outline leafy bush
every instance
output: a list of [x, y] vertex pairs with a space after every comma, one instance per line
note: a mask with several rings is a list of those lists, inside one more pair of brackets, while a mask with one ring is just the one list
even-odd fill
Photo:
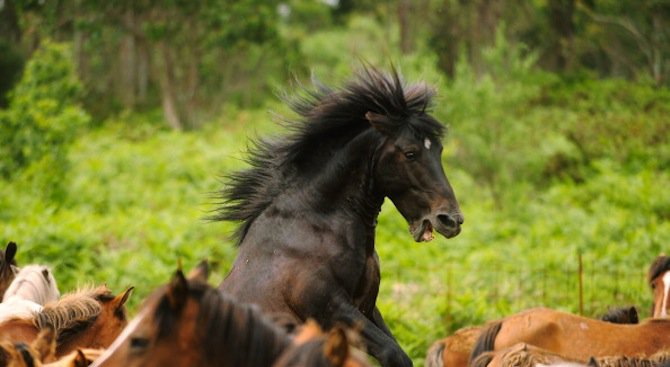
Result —
[[28, 167], [26, 182], [35, 185], [51, 194], [60, 191], [67, 169], [66, 149], [81, 127], [89, 121], [88, 114], [77, 104], [82, 90], [75, 73], [68, 45], [44, 41], [27, 64], [21, 79], [10, 95], [9, 108], [0, 112], [0, 175], [9, 179]]

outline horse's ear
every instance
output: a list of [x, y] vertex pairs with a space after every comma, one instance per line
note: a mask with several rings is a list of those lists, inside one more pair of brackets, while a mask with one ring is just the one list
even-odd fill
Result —
[[346, 361], [349, 356], [349, 347], [345, 331], [340, 327], [337, 326], [329, 331], [324, 347], [324, 354], [333, 366], [338, 367], [344, 366]]
[[210, 270], [209, 263], [207, 259], [203, 259], [195, 268], [190, 271], [187, 278], [190, 280], [194, 280], [204, 282], [206, 283], [208, 279]]
[[365, 118], [369, 121], [373, 128], [385, 135], [389, 135], [391, 132], [391, 120], [387, 116], [379, 114], [370, 111], [365, 114]]
[[297, 333], [294, 338], [294, 343], [297, 345], [303, 344], [318, 337], [324, 333], [318, 323], [312, 318], [308, 318], [306, 322], [302, 325]]
[[114, 303], [116, 309], [118, 309], [124, 306], [128, 300], [134, 289], [134, 286], [130, 286], [122, 293], [116, 296], [112, 302]]
[[11, 356], [10, 352], [5, 346], [5, 345], [0, 344], [0, 366], [8, 366], [10, 361], [11, 361]]
[[179, 268], [175, 273], [168, 287], [167, 293], [167, 297], [171, 307], [174, 310], [181, 310], [186, 302], [188, 295], [188, 282], [183, 273]]
[[591, 356], [588, 361], [587, 364], [588, 367], [599, 367], [599, 364], [595, 358], [596, 357]]
[[84, 354], [81, 349], [77, 349], [76, 355], [72, 363], [72, 367], [86, 367], [90, 364], [88, 360]]
[[37, 339], [33, 342], [31, 346], [37, 353], [39, 360], [43, 362], [50, 362], [55, 360], [56, 354], [56, 344], [57, 340], [56, 336], [56, 332], [54, 328], [50, 326], [47, 326], [42, 329], [38, 335]]
[[5, 262], [11, 264], [16, 265], [15, 258], [15, 257], [17, 250], [17, 246], [15, 242], [10, 241], [7, 245], [5, 251]]
[[635, 306], [631, 306], [629, 310], [629, 315], [631, 323], [635, 324], [639, 323], [639, 317], [638, 312]]

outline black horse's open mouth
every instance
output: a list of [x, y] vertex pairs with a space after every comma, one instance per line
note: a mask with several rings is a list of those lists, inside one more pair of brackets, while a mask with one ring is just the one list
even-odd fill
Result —
[[462, 216], [459, 214], [455, 215], [443, 214], [439, 214], [431, 218], [430, 216], [421, 220], [410, 223], [409, 230], [416, 242], [428, 242], [434, 239], [433, 229], [447, 238], [452, 238], [458, 235], [461, 231]]
[[424, 219], [424, 220], [417, 224], [416, 222], [410, 225], [410, 231], [413, 237], [416, 242], [421, 242], [423, 241], [428, 242], [434, 239], [433, 228], [432, 224], [428, 219]]

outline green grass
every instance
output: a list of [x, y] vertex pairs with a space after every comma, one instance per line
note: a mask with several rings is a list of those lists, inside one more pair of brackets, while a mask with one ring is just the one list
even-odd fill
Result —
[[[609, 306], [636, 303], [647, 316], [651, 294], [645, 287], [644, 274], [651, 261], [670, 241], [670, 173], [651, 166], [626, 171], [617, 163], [606, 159], [595, 162], [586, 182], [558, 181], [539, 189], [522, 185], [507, 188], [515, 199], [503, 209], [496, 206], [488, 191], [459, 165], [450, 164], [459, 141], [448, 138], [445, 159], [447, 173], [461, 203], [466, 219], [461, 236], [450, 240], [439, 238], [430, 243], [414, 243], [401, 216], [389, 201], [382, 207], [377, 234], [377, 249], [381, 258], [382, 282], [378, 303], [391, 329], [418, 366], [422, 365], [426, 350], [433, 341], [462, 326], [476, 324], [530, 307], [541, 305], [577, 312], [577, 252], [584, 254], [585, 314], [597, 316]], [[231, 224], [203, 220], [215, 206], [212, 193], [219, 189], [221, 175], [244, 166], [245, 151], [250, 137], [277, 131], [265, 110], [253, 111], [234, 111], [200, 131], [186, 133], [170, 132], [148, 122], [128, 123], [134, 117], [125, 117], [119, 122], [111, 122], [81, 135], [69, 149], [70, 168], [65, 177], [66, 197], [58, 205], [42, 195], [41, 182], [32, 175], [21, 175], [10, 182], [0, 180], [0, 239], [19, 242], [18, 263], [41, 262], [52, 266], [63, 293], [83, 284], [107, 283], [116, 293], [131, 285], [137, 287], [130, 303], [131, 313], [154, 288], [168, 280], [180, 258], [187, 270], [204, 257], [220, 264], [210, 280], [217, 285], [229, 269], [237, 251], [227, 237], [233, 228]]]

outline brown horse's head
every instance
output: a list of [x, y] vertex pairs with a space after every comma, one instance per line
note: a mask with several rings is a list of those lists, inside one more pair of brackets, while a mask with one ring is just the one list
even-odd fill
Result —
[[63, 356], [79, 348], [107, 348], [120, 333], [127, 323], [125, 304], [132, 291], [132, 286], [118, 296], [114, 296], [105, 285], [97, 288], [84, 290], [65, 295], [57, 302], [47, 304], [41, 312], [35, 316], [35, 325], [39, 328], [54, 327], [58, 335], [57, 356]]
[[55, 357], [56, 339], [54, 328], [44, 328], [37, 336], [33, 342], [29, 345], [23, 342], [16, 342], [4, 341], [0, 343], [0, 366], [13, 367], [27, 367], [40, 366], [44, 362], [52, 361]]
[[458, 235], [464, 219], [453, 191], [444, 172], [441, 158], [443, 147], [441, 142], [444, 126], [427, 112], [434, 92], [422, 83], [405, 88], [396, 73], [389, 77], [374, 71], [369, 71], [369, 83], [375, 85], [368, 90], [382, 91], [384, 98], [380, 96], [378, 100], [386, 100], [388, 105], [380, 105], [378, 110], [366, 112], [365, 116], [371, 125], [384, 137], [383, 142], [377, 153], [374, 177], [381, 194], [390, 198], [409, 224], [409, 229], [416, 242], [433, 240], [433, 229], [448, 238]]
[[657, 257], [651, 265], [648, 272], [648, 280], [654, 296], [654, 301], [652, 311], [652, 316], [655, 318], [667, 318], [670, 314], [670, 257], [662, 255]]
[[17, 249], [17, 245], [13, 242], [9, 242], [6, 247], [4, 252], [0, 251], [0, 298], [1, 300], [5, 292], [15, 277], [18, 271], [16, 262], [15, 257]]
[[336, 326], [325, 334], [314, 320], [308, 320], [295, 337], [293, 341], [293, 345], [285, 351], [273, 367], [365, 367], [370, 366], [362, 352], [351, 349], [351, 342], [344, 329]]
[[286, 334], [262, 318], [257, 309], [246, 305], [239, 305], [203, 281], [206, 277], [206, 272], [197, 270], [191, 273], [191, 278], [187, 279], [179, 269], [173, 277], [170, 283], [154, 292], [136, 316], [101, 357], [94, 362], [93, 366], [122, 366], [126, 367], [139, 366], [149, 367], [156, 366], [233, 366], [238, 367], [268, 365], [287, 347], [290, 342]]

